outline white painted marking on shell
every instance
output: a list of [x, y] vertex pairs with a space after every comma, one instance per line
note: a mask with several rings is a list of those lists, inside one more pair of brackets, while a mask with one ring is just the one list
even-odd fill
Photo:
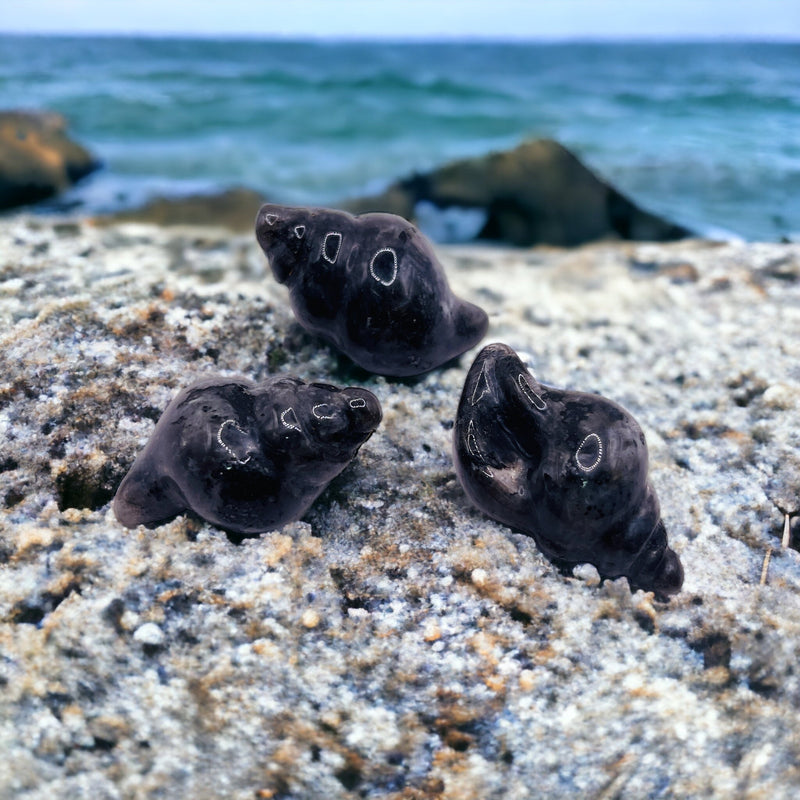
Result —
[[[370, 262], [369, 269], [371, 276], [380, 284], [387, 287], [392, 285], [396, 280], [398, 269], [398, 264], [397, 255], [394, 249], [386, 247], [377, 251], [372, 258]], [[386, 270], [386, 262], [390, 262], [390, 270]], [[389, 259], [383, 258], [384, 254], [389, 254]], [[381, 263], [375, 264], [380, 259]]]
[[366, 407], [366, 400], [363, 398], [357, 398], [349, 400], [349, 406], [354, 409]]
[[306, 230], [306, 226], [302, 225], [297, 225], [294, 229], [295, 234], [298, 239], [302, 239], [304, 235]]
[[[590, 473], [600, 464], [603, 454], [603, 444], [601, 439], [597, 433], [589, 433], [583, 440], [577, 449], [575, 455], [575, 459], [578, 467], [585, 473]], [[590, 464], [585, 463], [588, 458], [595, 458]]]
[[292, 407], [289, 407], [280, 414], [280, 422], [286, 427], [294, 430], [301, 431], [298, 419]]
[[329, 404], [325, 403], [314, 405], [312, 412], [315, 418], [322, 420], [329, 420], [335, 418], [335, 413], [327, 413], [325, 412], [333, 411], [335, 412], [335, 408]]
[[484, 363], [472, 394], [471, 399], [471, 405], [474, 406], [481, 400], [484, 395], [490, 392], [490, 390], [486, 373], [486, 364]]
[[546, 408], [546, 404], [542, 398], [536, 393], [524, 374], [520, 373], [517, 378], [517, 382], [521, 390], [531, 404], [539, 410], [544, 411]]
[[470, 419], [465, 439], [465, 443], [467, 450], [474, 460], [481, 465], [480, 471], [490, 478], [494, 477], [492, 470], [486, 464], [486, 459], [480, 449], [475, 433], [474, 422]]
[[322, 248], [322, 258], [332, 264], [336, 262], [340, 251], [342, 240], [342, 234], [338, 232], [328, 232], [325, 236]]
[[265, 220], [270, 226], [274, 224], [278, 219], [278, 215], [273, 213], [269, 213], [265, 215]]
[[250, 456], [243, 460], [239, 458], [235, 451], [223, 440], [223, 432], [227, 426], [230, 426], [244, 436], [246, 436], [246, 432], [239, 427], [235, 420], [231, 419], [227, 419], [221, 424], [218, 430], [216, 438], [221, 447], [228, 452], [231, 457], [235, 459], [238, 464], [247, 464], [251, 458]]

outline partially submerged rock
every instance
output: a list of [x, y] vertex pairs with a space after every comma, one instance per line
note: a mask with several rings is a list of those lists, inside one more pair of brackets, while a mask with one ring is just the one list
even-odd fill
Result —
[[2, 111], [0, 115], [0, 209], [8, 209], [37, 202], [57, 195], [98, 168], [101, 164], [88, 150], [68, 137], [66, 120], [60, 114], [44, 111]]
[[221, 192], [205, 194], [196, 194], [180, 197], [154, 197], [141, 206], [98, 218], [99, 224], [111, 224], [117, 222], [137, 222], [150, 223], [166, 226], [180, 226], [184, 225], [208, 227], [222, 227], [238, 232], [251, 231], [256, 214], [265, 200], [261, 193], [244, 187], [232, 187]]
[[345, 203], [352, 212], [383, 211], [403, 216], [426, 227], [421, 219], [454, 210], [465, 212], [481, 211], [485, 215], [482, 224], [468, 223], [474, 227], [472, 236], [464, 236], [444, 223], [444, 234], [433, 238], [459, 240], [474, 238], [501, 241], [521, 247], [542, 243], [563, 246], [572, 246], [603, 238], [660, 241], [676, 240], [690, 235], [690, 230], [641, 209], [612, 186], [599, 178], [565, 147], [552, 140], [537, 140], [524, 143], [512, 150], [454, 162], [428, 173], [412, 175], [393, 184], [382, 194]]

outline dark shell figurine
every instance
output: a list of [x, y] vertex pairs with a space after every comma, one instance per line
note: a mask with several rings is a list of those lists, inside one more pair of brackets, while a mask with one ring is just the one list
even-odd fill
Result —
[[267, 204], [260, 209], [256, 223], [257, 240], [268, 257], [274, 277], [289, 288], [293, 312], [303, 328], [328, 340], [358, 365], [371, 372], [398, 377], [418, 375], [431, 370], [462, 354], [483, 339], [489, 323], [484, 310], [455, 296], [428, 240], [408, 221], [392, 214], [372, 213], [355, 216], [345, 212], [319, 208], [301, 208]]
[[678, 555], [669, 548], [656, 493], [648, 480], [648, 454], [644, 434], [632, 416], [623, 408], [602, 396], [554, 388], [538, 383], [511, 348], [503, 344], [492, 344], [480, 351], [467, 376], [458, 409], [454, 433], [454, 458], [457, 475], [467, 495], [484, 513], [534, 538], [542, 552], [564, 571], [580, 563], [593, 563], [603, 578], [627, 577], [631, 587], [652, 591], [661, 599], [680, 591], [684, 573]]
[[376, 429], [383, 415], [377, 398], [365, 389], [304, 382], [292, 377], [275, 377], [259, 384], [237, 379], [204, 379], [177, 394], [157, 423], [151, 438], [118, 488], [113, 507], [118, 520], [128, 528], [142, 524], [154, 528], [188, 509], [216, 526], [239, 535], [256, 535], [300, 518], [331, 480], [351, 462], [361, 446]]

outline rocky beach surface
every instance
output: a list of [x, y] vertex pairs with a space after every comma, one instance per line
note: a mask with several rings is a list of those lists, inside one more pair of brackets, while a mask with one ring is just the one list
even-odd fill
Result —
[[[476, 351], [418, 380], [392, 380], [365, 373], [299, 328], [251, 233], [17, 216], [0, 221], [0, 748], [0, 798], [465, 798], [791, 798], [800, 790], [800, 459], [800, 244], [601, 242], [573, 249], [437, 246], [454, 292], [488, 310], [491, 340], [513, 346], [543, 382], [603, 394], [629, 408], [647, 434], [651, 471], [670, 541], [686, 568], [684, 590], [667, 604], [621, 580], [602, 582], [590, 565], [564, 577], [538, 551], [533, 540], [485, 517], [469, 504], [454, 475], [451, 457], [452, 424], [464, 378]], [[370, 389], [383, 405], [384, 423], [300, 522], [236, 545], [210, 525], [185, 516], [154, 530], [122, 528], [109, 509], [114, 492], [175, 392], [197, 378], [220, 374], [259, 379], [276, 373]], [[787, 520], [792, 545], [780, 546]]]

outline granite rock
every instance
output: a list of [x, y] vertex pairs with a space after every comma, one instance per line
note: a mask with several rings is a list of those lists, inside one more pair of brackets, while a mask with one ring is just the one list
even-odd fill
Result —
[[153, 531], [122, 529], [109, 509], [112, 494], [177, 388], [208, 374], [290, 374], [338, 384], [352, 383], [352, 369], [293, 322], [284, 287], [263, 279], [265, 266], [254, 239], [198, 229], [114, 226], [15, 217], [0, 222], [0, 745], [0, 796], [35, 800], [54, 797], [392, 798], [795, 797], [800, 783], [800, 552], [779, 545], [786, 513], [798, 530], [800, 351], [800, 245], [677, 243], [668, 245], [600, 244], [572, 250], [447, 247], [438, 251], [454, 290], [490, 312], [490, 339], [511, 344], [543, 381], [604, 394], [630, 409], [645, 430], [664, 523], [687, 572], [683, 591], [666, 604], [582, 565], [565, 578], [539, 553], [531, 540], [489, 519], [469, 504], [455, 479], [449, 448], [458, 396], [473, 355], [412, 382], [360, 375], [384, 408], [384, 423], [301, 521], [236, 546], [210, 525], [183, 516]]
[[18, 111], [0, 111], [0, 210], [33, 203], [55, 196], [100, 167], [99, 161], [87, 150], [67, 136], [67, 123], [63, 116], [54, 112]]
[[532, 140], [510, 150], [450, 163], [428, 173], [416, 174], [399, 181], [377, 196], [348, 201], [347, 206], [352, 212], [383, 211], [403, 216], [419, 225], [433, 238], [441, 241], [478, 238], [524, 246], [544, 243], [563, 246], [571, 246], [603, 238], [666, 241], [684, 238], [690, 234], [687, 229], [642, 209], [590, 170], [568, 149], [554, 140]]

